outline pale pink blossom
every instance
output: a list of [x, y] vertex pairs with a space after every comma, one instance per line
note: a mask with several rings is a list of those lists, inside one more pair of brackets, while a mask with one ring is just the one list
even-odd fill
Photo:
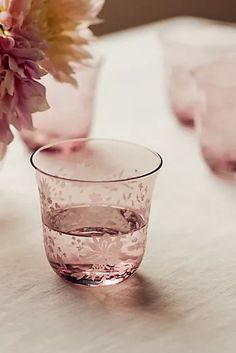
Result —
[[47, 47], [45, 50], [46, 57], [42, 64], [44, 68], [60, 82], [67, 82], [76, 85], [77, 83], [74, 77], [74, 66], [78, 63], [82, 63], [91, 57], [88, 49], [88, 45], [93, 39], [92, 33], [87, 27], [100, 21], [97, 17], [104, 4], [105, 0], [32, 0], [31, 10], [25, 20], [25, 26], [34, 24], [41, 36], [47, 43]]

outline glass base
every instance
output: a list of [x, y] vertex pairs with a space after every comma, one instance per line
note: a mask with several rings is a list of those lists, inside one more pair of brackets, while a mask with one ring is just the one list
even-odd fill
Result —
[[236, 169], [233, 173], [231, 170], [227, 169], [218, 168], [214, 166], [214, 167], [208, 164], [210, 169], [211, 169], [212, 172], [222, 178], [230, 180], [235, 180], [236, 182]]
[[236, 153], [234, 157], [235, 158], [229, 157], [229, 156], [225, 154], [219, 156], [214, 153], [213, 153], [211, 149], [207, 147], [202, 147], [202, 151], [203, 157], [207, 164], [211, 170], [213, 172], [219, 176], [228, 179], [232, 180], [236, 180]]
[[75, 285], [79, 285], [93, 287], [97, 287], [113, 285], [122, 282], [128, 278], [135, 273], [138, 267], [132, 267], [128, 271], [116, 272], [118, 271], [113, 272], [112, 269], [109, 272], [108, 270], [98, 271], [90, 272], [92, 271], [82, 271], [78, 272], [68, 271], [68, 264], [66, 269], [61, 267], [56, 264], [50, 263], [55, 273], [64, 280]]
[[[24, 130], [21, 133], [21, 137], [23, 141], [27, 147], [31, 152], [34, 152], [40, 148], [46, 145], [53, 144], [60, 141], [67, 139], [87, 138], [89, 134], [89, 131], [86, 133], [75, 136], [63, 136], [55, 134], [51, 134], [44, 132], [43, 132], [36, 129], [32, 131], [28, 131]], [[77, 142], [71, 142], [70, 144], [58, 145], [54, 147], [49, 149], [48, 151], [56, 153], [63, 153], [72, 152], [76, 151], [80, 149], [83, 143], [80, 141], [81, 142], [75, 141]]]
[[[67, 282], [74, 284], [74, 285], [92, 287], [98, 287], [114, 285], [122, 282], [129, 278], [132, 275], [130, 274], [128, 275], [123, 277], [100, 280], [82, 279], [77, 279], [73, 277], [60, 274], [59, 275], [60, 277]], [[134, 274], [135, 272], [131, 273]]]
[[182, 124], [188, 127], [194, 127], [194, 119], [192, 115], [192, 114], [187, 111], [182, 110], [175, 108], [177, 107], [172, 107], [172, 110], [178, 121]]

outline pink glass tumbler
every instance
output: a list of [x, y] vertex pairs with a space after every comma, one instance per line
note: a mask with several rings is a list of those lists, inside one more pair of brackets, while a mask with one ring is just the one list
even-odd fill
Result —
[[194, 126], [194, 111], [197, 100], [197, 96], [196, 83], [192, 74], [198, 67], [213, 62], [225, 54], [225, 52], [233, 52], [236, 47], [236, 27], [227, 23], [187, 17], [181, 18], [181, 17], [169, 21], [161, 27], [160, 36], [163, 52], [164, 64], [166, 76], [166, 83], [168, 99], [173, 112], [178, 120], [185, 125]]
[[199, 102], [196, 108], [196, 126], [202, 153], [204, 158], [208, 165], [215, 173], [231, 178], [236, 179], [236, 56], [219, 61], [213, 64], [198, 69], [195, 74], [199, 90]]
[[96, 92], [99, 73], [101, 69], [102, 64], [99, 59], [97, 62], [77, 66], [75, 76], [78, 86], [74, 86], [68, 83], [62, 83], [57, 81], [50, 75], [45, 76], [42, 83], [46, 86], [48, 101], [51, 108], [47, 112], [34, 114], [33, 119], [33, 124], [34, 128], [32, 131], [24, 130], [21, 133], [21, 137], [29, 149], [33, 151], [45, 145], [67, 139], [84, 138], [88, 137], [90, 132], [94, 115]]
[[[79, 150], [65, 154], [52, 154], [50, 150], [55, 150], [55, 145], [45, 146], [36, 151], [31, 158], [32, 165], [35, 168], [41, 204], [45, 251], [49, 262], [54, 271], [62, 278], [75, 284], [90, 286], [102, 286], [118, 283], [126, 279], [138, 269], [144, 255], [152, 194], [157, 173], [162, 165], [162, 159], [157, 153], [138, 145], [126, 142], [98, 139], [84, 139], [79, 141], [65, 141], [57, 144], [64, 145], [79, 142], [80, 146]], [[65, 145], [60, 148], [70, 151]]]

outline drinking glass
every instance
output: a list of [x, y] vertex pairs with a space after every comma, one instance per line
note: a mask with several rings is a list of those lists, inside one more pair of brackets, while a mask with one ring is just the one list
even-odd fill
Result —
[[67, 139], [84, 138], [88, 137], [91, 129], [94, 113], [97, 86], [99, 74], [102, 66], [102, 58], [97, 59], [84, 65], [77, 65], [75, 72], [75, 78], [78, 83], [78, 87], [68, 83], [62, 83], [57, 81], [49, 74], [43, 78], [42, 83], [47, 87], [47, 96], [50, 107], [49, 111], [37, 113], [33, 115], [33, 130], [22, 130], [21, 135], [22, 139], [30, 150], [34, 151], [44, 145]]
[[196, 70], [195, 74], [199, 90], [199, 100], [196, 106], [196, 126], [202, 153], [205, 160], [210, 168], [216, 173], [232, 178], [236, 178], [236, 55], [218, 61], [213, 64], [201, 67]]
[[[102, 139], [82, 139], [74, 141], [69, 140], [58, 143], [68, 153], [60, 154], [54, 154], [55, 144], [42, 147], [32, 155], [31, 162], [36, 171], [36, 175], [40, 197], [45, 250], [49, 262], [55, 272], [64, 279], [75, 284], [91, 286], [101, 286], [118, 283], [132, 275], [139, 267], [144, 254], [153, 188], [157, 173], [162, 165], [162, 159], [158, 154], [144, 147], [127, 142]], [[73, 152], [65, 145], [70, 145], [74, 142], [78, 143], [81, 147]]]
[[171, 108], [178, 120], [185, 125], [194, 126], [194, 110], [197, 100], [197, 94], [196, 83], [192, 73], [199, 67], [208, 63], [213, 62], [228, 52], [234, 51], [236, 47], [236, 28], [234, 25], [222, 22], [199, 19], [187, 17], [173, 19], [162, 26], [159, 32], [162, 46], [166, 78], [167, 93]]

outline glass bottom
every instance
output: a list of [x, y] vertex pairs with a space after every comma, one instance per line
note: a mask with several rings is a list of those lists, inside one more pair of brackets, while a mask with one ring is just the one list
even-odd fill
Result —
[[203, 147], [201, 148], [204, 159], [211, 170], [216, 174], [222, 177], [233, 180], [236, 180], [236, 151], [234, 155], [230, 155], [226, 154], [220, 155], [217, 154], [208, 147]]
[[182, 124], [188, 127], [194, 127], [194, 119], [191, 113], [188, 111], [181, 110], [175, 107], [172, 107], [172, 110], [178, 121]]
[[[137, 271], [137, 267], [129, 268], [129, 271], [127, 271], [122, 274], [113, 272], [112, 270], [104, 272], [99, 271], [95, 272], [87, 271], [82, 271], [78, 273], [78, 268], [76, 273], [75, 270], [69, 271], [68, 272], [69, 264], [66, 271], [65, 268], [61, 268], [56, 264], [50, 263], [53, 269], [62, 279], [75, 285], [79, 285], [92, 287], [96, 287], [107, 286], [117, 284], [122, 282], [127, 279]], [[90, 267], [92, 266], [87, 266]]]
[[[46, 145], [53, 144], [60, 141], [67, 139], [71, 139], [86, 138], [90, 135], [88, 130], [86, 133], [75, 135], [77, 136], [62, 136], [62, 135], [46, 133], [45, 131], [41, 131], [38, 129], [31, 131], [26, 130], [22, 130], [20, 134], [23, 141], [27, 147], [31, 152], [33, 152]], [[58, 152], [62, 153], [64, 152], [64, 153], [76, 151], [80, 149], [82, 145], [82, 142], [76, 141], [77, 142], [72, 142], [69, 144], [63, 144], [55, 146], [49, 150], [47, 151], [58, 153]]]

